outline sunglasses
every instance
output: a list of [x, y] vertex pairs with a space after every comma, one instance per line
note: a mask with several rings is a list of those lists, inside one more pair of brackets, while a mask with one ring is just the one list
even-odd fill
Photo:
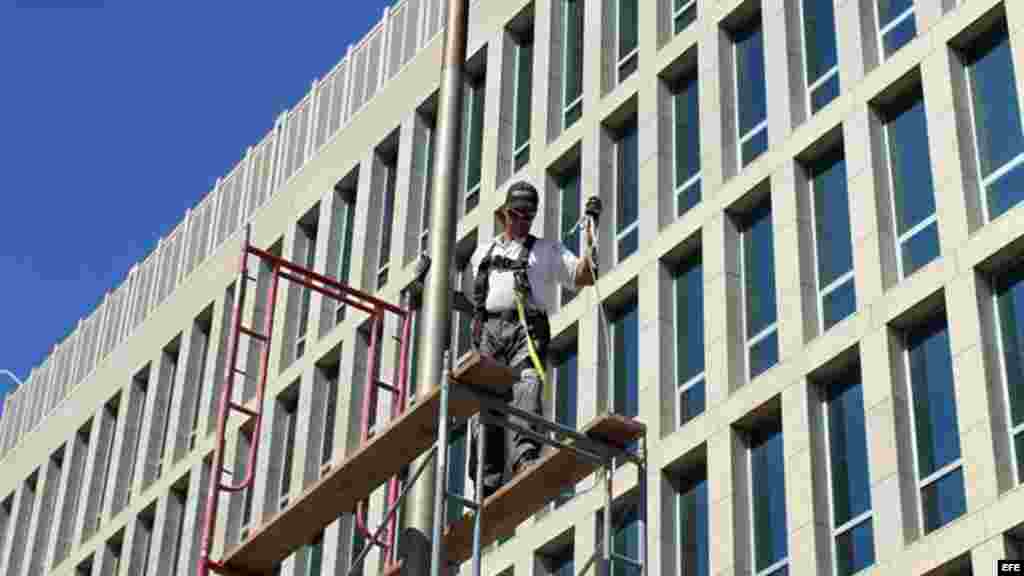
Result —
[[526, 212], [518, 210], [508, 210], [507, 212], [508, 216], [515, 220], [524, 221], [531, 221], [536, 217], [536, 212]]

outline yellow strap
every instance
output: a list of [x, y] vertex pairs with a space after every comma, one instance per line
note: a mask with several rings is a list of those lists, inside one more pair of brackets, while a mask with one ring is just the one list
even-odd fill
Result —
[[517, 308], [520, 321], [526, 333], [528, 348], [532, 362], [540, 377], [543, 386], [547, 386], [546, 374], [532, 340], [526, 320], [522, 298], [521, 294], [517, 293], [516, 298]]

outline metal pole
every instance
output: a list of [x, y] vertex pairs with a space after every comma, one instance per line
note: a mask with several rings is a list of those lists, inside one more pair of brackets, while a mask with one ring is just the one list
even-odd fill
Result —
[[[444, 522], [444, 496], [447, 489], [448, 430], [449, 388], [447, 366], [441, 383], [438, 435], [436, 442], [437, 467], [436, 468], [432, 534], [431, 576], [442, 576], [442, 526]], [[449, 352], [445, 349], [444, 358], [446, 364], [450, 367]]]
[[[430, 256], [433, 268], [428, 275], [423, 301], [422, 327], [418, 331], [424, 338], [419, 356], [417, 392], [423, 393], [438, 385], [443, 369], [443, 352], [447, 347], [446, 337], [451, 310], [450, 287], [450, 272], [454, 251], [455, 211], [457, 192], [457, 165], [461, 141], [461, 125], [463, 70], [466, 57], [466, 34], [468, 11], [468, 0], [448, 0], [447, 21], [441, 73], [437, 125], [437, 152], [434, 158], [430, 229]], [[417, 485], [409, 500], [410, 526], [426, 534], [433, 524], [432, 511], [440, 510], [438, 503], [431, 500], [438, 492], [431, 484], [429, 476], [425, 476]]]
[[648, 505], [647, 474], [646, 453], [647, 455], [646, 436], [646, 432], [642, 442], [643, 446], [644, 464], [636, 464], [638, 473], [638, 483], [640, 488], [641, 504], [642, 532], [640, 536], [641, 576], [645, 576], [650, 573], [648, 566], [648, 548], [647, 544], [648, 534]]
[[615, 465], [615, 459], [613, 458], [606, 463], [605, 476], [605, 503], [603, 523], [604, 522], [602, 551], [603, 555], [604, 572], [603, 576], [611, 576], [612, 572], [611, 560], [612, 528], [612, 506], [613, 486], [612, 475]]
[[484, 499], [483, 471], [484, 467], [485, 447], [487, 439], [486, 434], [486, 428], [483, 418], [483, 412], [476, 416], [477, 440], [475, 491], [474, 497], [477, 503], [477, 508], [474, 515], [474, 524], [472, 566], [473, 576], [480, 576], [481, 534], [481, 528]]

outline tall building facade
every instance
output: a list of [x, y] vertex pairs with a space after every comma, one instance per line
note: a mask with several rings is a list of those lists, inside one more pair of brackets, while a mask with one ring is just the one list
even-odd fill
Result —
[[[456, 283], [467, 287], [466, 262], [475, 247], [498, 233], [493, 214], [510, 182], [527, 177], [544, 192], [534, 231], [581, 249], [576, 224], [587, 196], [600, 195], [607, 208], [600, 225], [600, 280], [595, 288], [552, 294], [552, 351], [545, 407], [550, 418], [579, 427], [606, 410], [636, 417], [648, 426], [645, 516], [633, 467], [617, 469], [613, 510], [615, 575], [635, 574], [645, 544], [650, 575], [990, 574], [999, 558], [1024, 558], [1024, 165], [1021, 96], [1024, 79], [1024, 1], [1003, 0], [476, 0], [471, 5], [457, 193]], [[444, 7], [442, 0], [401, 0], [261, 141], [7, 400], [0, 431], [0, 572], [11, 575], [193, 575], [213, 448], [217, 393], [221, 384], [244, 223], [252, 224], [253, 244], [395, 302], [412, 279], [414, 258], [426, 245]], [[254, 488], [222, 499], [214, 557], [264, 522], [358, 446], [368, 343], [366, 316], [285, 284], [278, 298]], [[589, 478], [519, 527], [516, 536], [485, 550], [486, 574], [576, 574], [586, 569], [602, 538], [603, 494]], [[343, 574], [364, 543], [345, 514], [277, 568], [281, 575]], [[239, 418], [230, 421], [225, 480], [242, 478], [254, 431]], [[259, 343], [242, 340], [238, 400], [253, 403]], [[465, 489], [465, 432], [453, 439], [451, 484]], [[468, 349], [468, 318], [453, 317], [450, 347], [459, 354]], [[389, 336], [380, 351], [385, 382], [397, 357]], [[371, 525], [382, 516], [384, 498], [378, 491], [369, 503]], [[249, 297], [244, 318], [259, 318], [267, 303]], [[359, 569], [377, 574], [382, 562], [374, 549]], [[434, 335], [416, 334], [417, 347], [445, 345]], [[269, 270], [261, 268], [254, 288], [265, 289]]]

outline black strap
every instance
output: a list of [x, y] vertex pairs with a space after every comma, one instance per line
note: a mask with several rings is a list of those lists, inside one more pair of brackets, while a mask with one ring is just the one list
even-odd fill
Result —
[[524, 249], [517, 260], [513, 260], [502, 256], [492, 257], [495, 246], [493, 241], [478, 266], [474, 283], [474, 306], [476, 318], [482, 322], [488, 317], [486, 302], [489, 291], [489, 276], [491, 271], [514, 271], [516, 279], [516, 289], [522, 291], [529, 301], [531, 292], [527, 272], [530, 255], [537, 238], [530, 233], [524, 243]]

